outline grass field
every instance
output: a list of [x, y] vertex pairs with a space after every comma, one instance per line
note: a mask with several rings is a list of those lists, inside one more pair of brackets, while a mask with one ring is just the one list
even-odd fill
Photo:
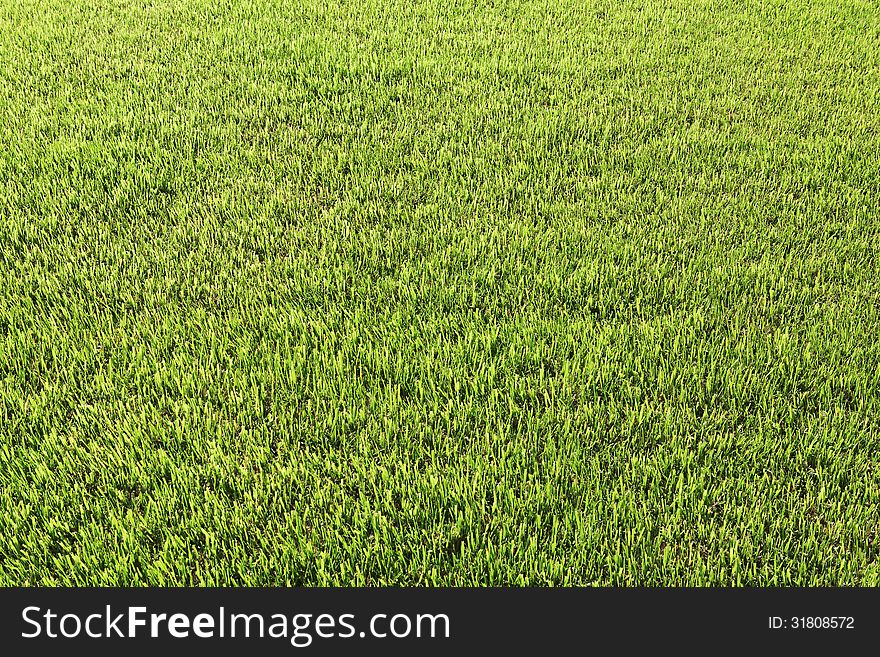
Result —
[[187, 585], [397, 584], [474, 585], [880, 584], [880, 6], [872, 0], [0, 0], [0, 584]]

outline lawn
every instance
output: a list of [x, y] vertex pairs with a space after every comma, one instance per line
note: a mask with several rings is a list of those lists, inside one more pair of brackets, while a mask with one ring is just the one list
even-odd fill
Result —
[[864, 0], [0, 0], [0, 585], [880, 585], [880, 4]]

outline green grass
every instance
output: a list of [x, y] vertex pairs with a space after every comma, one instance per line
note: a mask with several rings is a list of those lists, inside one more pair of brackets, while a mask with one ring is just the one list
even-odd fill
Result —
[[0, 584], [172, 585], [413, 584], [880, 585], [880, 8], [873, 0], [206, 0], [0, 0]]

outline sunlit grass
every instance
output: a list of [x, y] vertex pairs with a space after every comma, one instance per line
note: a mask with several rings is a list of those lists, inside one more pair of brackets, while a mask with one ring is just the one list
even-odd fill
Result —
[[880, 584], [880, 270], [880, 5], [863, 1], [347, 0], [0, 1], [0, 584], [210, 585], [383, 584]]

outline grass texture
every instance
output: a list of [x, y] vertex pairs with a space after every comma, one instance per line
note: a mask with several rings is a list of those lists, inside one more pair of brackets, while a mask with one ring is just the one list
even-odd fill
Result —
[[880, 585], [880, 4], [866, 0], [0, 0], [0, 584], [179, 585]]

